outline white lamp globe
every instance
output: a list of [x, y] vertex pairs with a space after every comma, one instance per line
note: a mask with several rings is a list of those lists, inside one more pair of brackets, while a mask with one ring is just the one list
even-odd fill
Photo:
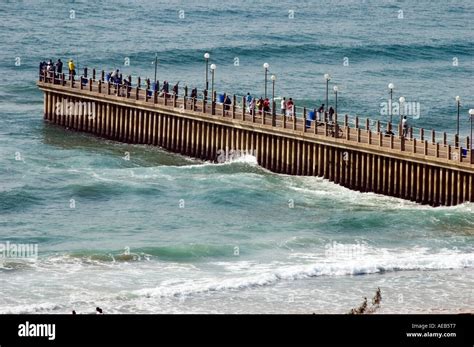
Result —
[[204, 55], [205, 60], [206, 59], [209, 59], [210, 58], [210, 54], [206, 52]]
[[389, 89], [394, 89], [394, 84], [393, 83], [389, 83], [388, 86]]
[[216, 69], [216, 64], [211, 64], [210, 67], [213, 71], [214, 70]]
[[264, 63], [263, 66], [266, 70], [267, 69], [269, 68], [269, 64], [268, 63]]
[[403, 96], [399, 98], [399, 102], [402, 103], [404, 103], [406, 99], [405, 100], [405, 96], [404, 98]]

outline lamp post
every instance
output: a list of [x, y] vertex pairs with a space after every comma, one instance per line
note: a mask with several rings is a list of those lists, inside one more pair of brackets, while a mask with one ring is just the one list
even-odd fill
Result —
[[[470, 141], [470, 147], [471, 153], [472, 153], [473, 145], [472, 147], [473, 141], [473, 125], [474, 113], [474, 109], [470, 109], [469, 111], [470, 119], [470, 123], [471, 127], [470, 136], [469, 143]], [[472, 162], [472, 154], [471, 155], [471, 164]]]
[[212, 85], [211, 92], [211, 100], [214, 101], [214, 78], [216, 66], [215, 64], [211, 64], [210, 66], [212, 79], [211, 80], [211, 87]]
[[264, 63], [263, 65], [265, 72], [265, 84], [264, 93], [266, 99], [267, 97], [267, 78], [269, 65], [268, 63]]
[[403, 110], [405, 101], [406, 101], [405, 97], [401, 96], [399, 99], [399, 109], [400, 119], [400, 123], [402, 122], [403, 114]]
[[158, 61], [157, 57], [158, 59], [158, 55], [157, 53], [155, 54], [154, 69], [155, 67], [154, 72], [154, 79], [155, 85], [156, 87], [157, 75], [157, 67]]
[[205, 88], [207, 92], [209, 86], [208, 79], [208, 74], [209, 62], [210, 54], [206, 52], [204, 55], [205, 60], [206, 64], [206, 86]]
[[403, 132], [403, 126], [402, 128], [403, 122], [403, 109], [405, 101], [405, 96], [404, 98], [403, 96], [399, 98], [399, 105], [400, 123], [400, 132], [399, 136], [402, 136]]
[[390, 96], [389, 109], [390, 121], [390, 125], [392, 122], [392, 106], [393, 94], [394, 84], [389, 82], [388, 87], [390, 91]]
[[327, 72], [325, 75], [324, 73], [324, 78], [326, 81], [326, 109], [328, 109], [329, 108], [328, 95], [329, 82], [331, 78], [331, 77]]
[[457, 136], [459, 136], [460, 120], [460, 100], [461, 102], [460, 96], [456, 96], [455, 98], [457, 107], [457, 133], [456, 131]]
[[271, 76], [272, 84], [272, 115], [275, 115], [275, 85], [276, 77], [273, 73]]
[[335, 95], [335, 113], [337, 117], [337, 109], [338, 93], [338, 86], [334, 86], [333, 88]]

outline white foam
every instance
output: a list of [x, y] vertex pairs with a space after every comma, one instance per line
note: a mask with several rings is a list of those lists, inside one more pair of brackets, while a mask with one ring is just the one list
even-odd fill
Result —
[[351, 258], [344, 255], [326, 256], [321, 254], [312, 258], [307, 254], [300, 254], [299, 259], [311, 258], [311, 262], [303, 265], [287, 264], [282, 266], [282, 262], [266, 264], [259, 264], [248, 262], [238, 265], [234, 263], [226, 264], [222, 262], [216, 263], [232, 273], [219, 278], [202, 276], [195, 279], [185, 279], [175, 282], [162, 282], [159, 287], [139, 289], [133, 292], [137, 295], [148, 297], [160, 297], [190, 295], [197, 293], [231, 290], [238, 290], [274, 284], [279, 281], [289, 281], [321, 276], [339, 276], [371, 274], [385, 272], [421, 270], [431, 271], [438, 270], [470, 268], [474, 268], [474, 253], [462, 253], [456, 250], [449, 250], [445, 249], [435, 253], [430, 252], [428, 248], [417, 247], [406, 251], [382, 249], [378, 250], [370, 249], [364, 254]]

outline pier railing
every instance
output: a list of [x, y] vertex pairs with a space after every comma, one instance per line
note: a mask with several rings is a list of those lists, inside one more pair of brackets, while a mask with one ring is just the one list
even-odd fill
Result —
[[304, 107], [296, 107], [285, 115], [280, 114], [280, 110], [275, 108], [275, 103], [266, 111], [248, 105], [244, 96], [222, 94], [218, 96], [216, 91], [212, 95], [200, 94], [195, 97], [191, 98], [191, 90], [186, 87], [180, 88], [178, 94], [160, 92], [158, 82], [155, 91], [150, 84], [142, 81], [138, 78], [136, 84], [126, 83], [119, 84], [105, 81], [103, 70], [99, 77], [93, 69], [92, 76], [88, 78], [81, 76], [75, 80], [73, 76], [48, 72], [40, 74], [40, 81], [78, 90], [85, 90], [104, 95], [113, 95], [127, 99], [139, 100], [152, 105], [185, 111], [189, 113], [197, 113], [230, 119], [246, 123], [254, 123], [273, 128], [278, 128], [320, 138], [329, 138], [338, 142], [350, 144], [356, 147], [379, 148], [390, 151], [398, 152], [421, 158], [429, 157], [436, 158], [459, 165], [471, 167], [474, 162], [473, 152], [469, 137], [460, 138], [456, 135], [449, 135], [445, 132], [440, 133], [436, 131], [410, 127], [404, 132], [400, 125], [354, 116], [333, 114], [331, 118], [327, 113], [318, 114], [315, 109], [308, 109]]

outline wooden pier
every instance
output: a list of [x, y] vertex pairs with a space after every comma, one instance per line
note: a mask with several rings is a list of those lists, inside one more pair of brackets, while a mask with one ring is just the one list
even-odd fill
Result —
[[222, 151], [238, 151], [254, 154], [262, 167], [280, 174], [318, 176], [353, 190], [383, 194], [434, 206], [449, 206], [467, 202], [474, 202], [474, 160], [469, 138], [460, 139], [456, 136], [451, 144], [446, 133], [410, 129], [406, 137], [400, 135], [400, 129], [393, 129], [396, 134], [388, 135], [381, 128], [392, 129], [392, 125], [364, 119], [335, 116], [332, 122], [308, 120], [310, 111], [302, 107], [293, 118], [270, 112], [249, 112], [244, 97], [231, 96], [231, 105], [216, 102], [216, 93], [208, 98], [190, 98], [186, 86], [182, 95], [161, 95], [140, 84], [139, 78], [136, 86], [118, 86], [104, 81], [104, 72], [97, 78], [94, 69], [91, 78], [73, 81], [63, 74], [54, 76], [41, 75], [37, 86], [44, 92], [44, 117], [46, 121], [79, 131], [86, 132], [121, 142], [159, 146], [170, 151], [215, 162]]

